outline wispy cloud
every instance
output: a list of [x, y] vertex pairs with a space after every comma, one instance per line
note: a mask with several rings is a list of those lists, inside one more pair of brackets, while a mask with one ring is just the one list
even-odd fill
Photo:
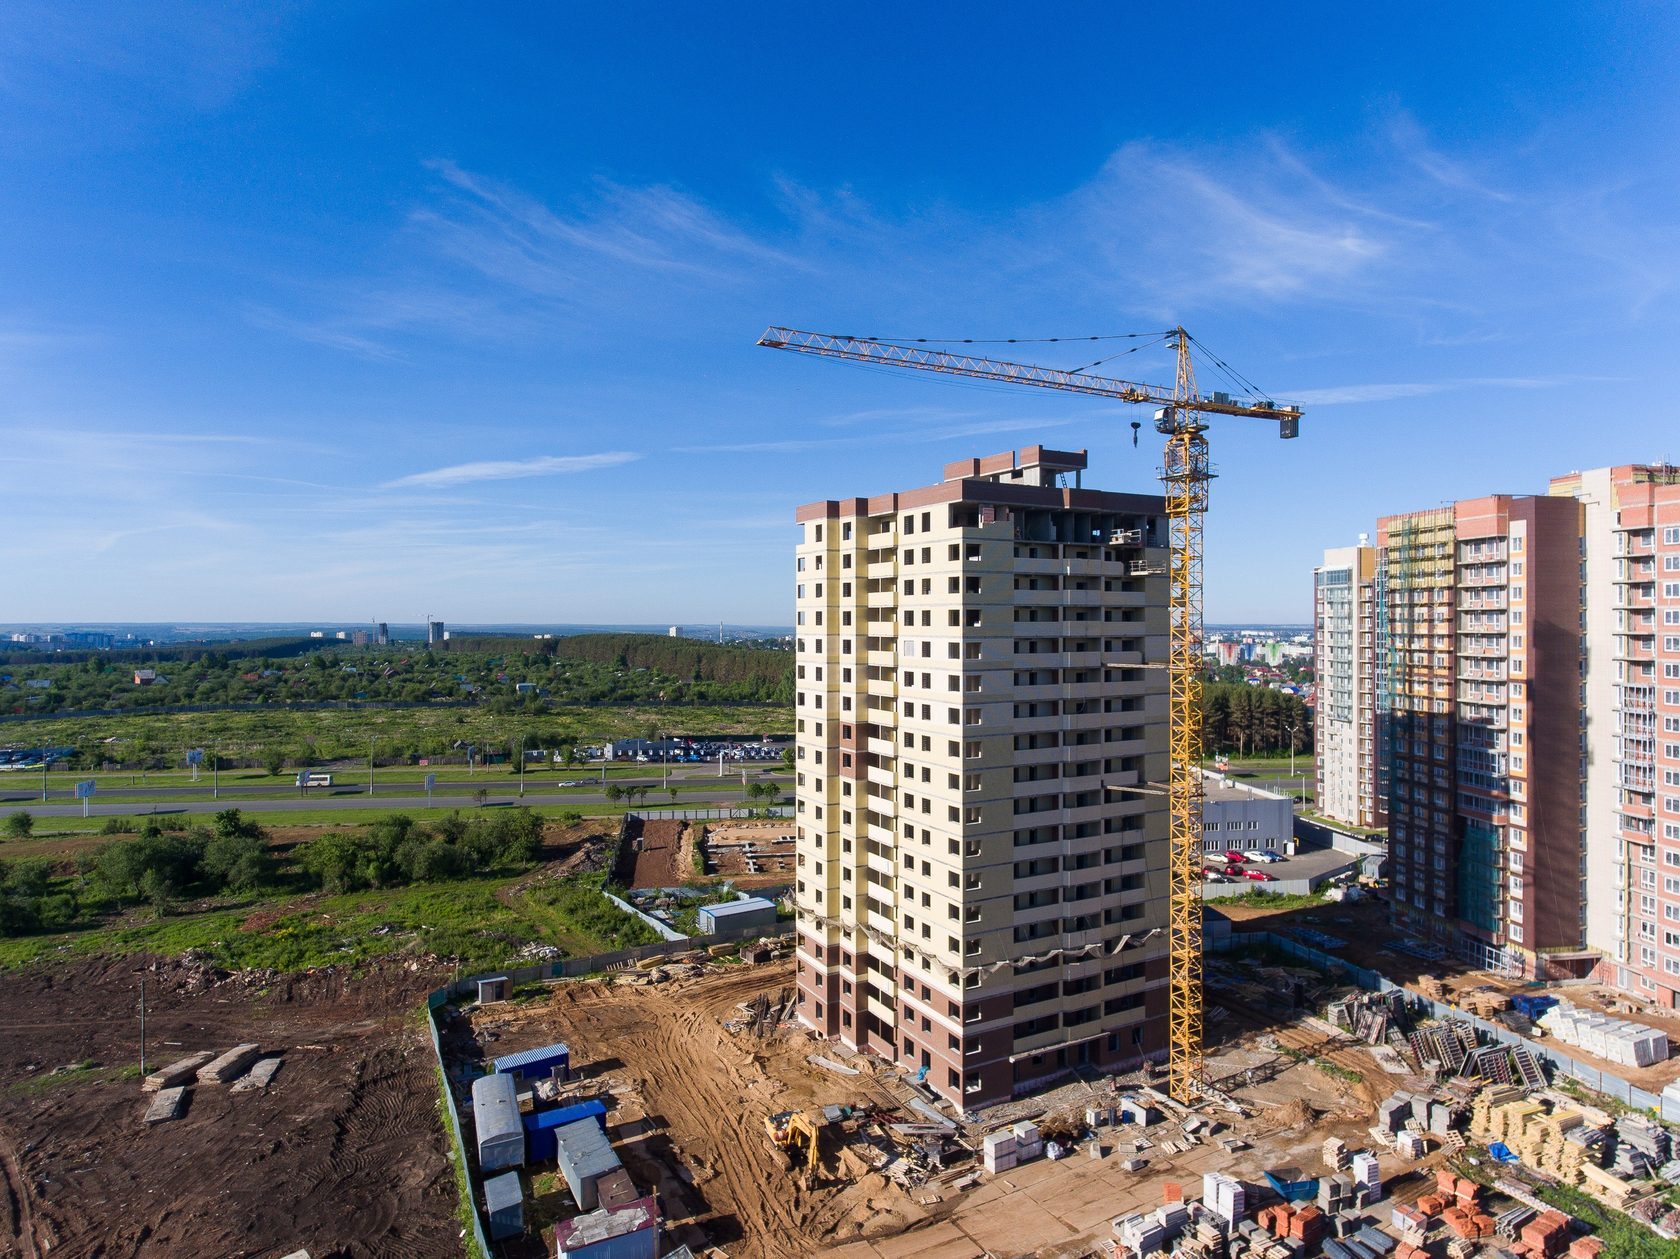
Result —
[[1465, 389], [1486, 388], [1528, 390], [1555, 388], [1583, 378], [1576, 377], [1536, 378], [1512, 377], [1489, 377], [1448, 380], [1435, 382], [1386, 383], [1340, 386], [1295, 391], [1287, 396], [1293, 401], [1316, 406], [1382, 402], [1437, 394]]
[[1410, 114], [1402, 110], [1396, 110], [1389, 120], [1389, 137], [1403, 158], [1437, 184], [1452, 190], [1466, 192], [1498, 202], [1511, 203], [1515, 198], [1489, 184], [1467, 163], [1449, 158], [1431, 145], [1424, 130]]
[[250, 305], [246, 316], [255, 326], [370, 359], [395, 361], [407, 358], [406, 338], [439, 334], [473, 340], [521, 338], [553, 323], [598, 317], [603, 306], [668, 305], [676, 295], [737, 288], [775, 274], [800, 274], [810, 264], [718, 213], [696, 195], [669, 185], [631, 185], [596, 179], [563, 201], [551, 201], [439, 157], [423, 164], [435, 179], [387, 244], [387, 262], [366, 274], [304, 285], [289, 277], [279, 281], [280, 296]]
[[539, 456], [521, 460], [485, 461], [453, 465], [413, 474], [383, 483], [382, 489], [449, 487], [478, 482], [581, 473], [625, 464], [642, 457], [635, 452], [605, 452], [578, 456]]

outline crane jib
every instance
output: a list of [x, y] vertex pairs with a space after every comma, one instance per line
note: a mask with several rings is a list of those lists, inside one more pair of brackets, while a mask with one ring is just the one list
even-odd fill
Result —
[[759, 346], [833, 358], [916, 369], [1118, 399], [1130, 403], [1171, 407], [1175, 410], [1274, 420], [1280, 424], [1280, 437], [1296, 438], [1301, 408], [1267, 401], [1257, 404], [1240, 403], [1217, 396], [1180, 398], [1175, 389], [1045, 367], [849, 336], [825, 334], [773, 327], [758, 340]]

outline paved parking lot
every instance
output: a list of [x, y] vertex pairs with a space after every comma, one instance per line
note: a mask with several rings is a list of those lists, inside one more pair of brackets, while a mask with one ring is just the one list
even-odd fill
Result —
[[1266, 864], [1259, 867], [1274, 876], [1277, 882], [1261, 883], [1245, 879], [1230, 883], [1203, 883], [1203, 896], [1207, 899], [1236, 895], [1258, 889], [1272, 892], [1305, 893], [1315, 884], [1342, 872], [1357, 869], [1360, 859], [1357, 855], [1326, 848], [1304, 848], [1297, 855], [1280, 862]]

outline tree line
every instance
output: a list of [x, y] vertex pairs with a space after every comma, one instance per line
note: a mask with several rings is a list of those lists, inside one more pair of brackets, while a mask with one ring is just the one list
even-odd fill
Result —
[[458, 879], [475, 873], [526, 869], [538, 859], [544, 823], [528, 809], [520, 808], [467, 818], [455, 813], [425, 824], [404, 815], [392, 815], [352, 832], [330, 832], [299, 846], [285, 862], [275, 853], [266, 830], [234, 808], [216, 814], [210, 826], [189, 826], [177, 819], [151, 817], [136, 836], [107, 843], [80, 858], [67, 875], [47, 859], [0, 860], [0, 937], [66, 930], [106, 912], [143, 904], [164, 915], [184, 900], [218, 896], [244, 897], [278, 891], [348, 892]]
[[1288, 753], [1292, 746], [1297, 753], [1309, 753], [1313, 747], [1312, 713], [1298, 695], [1243, 683], [1207, 682], [1202, 689], [1203, 748], [1210, 754], [1225, 752], [1240, 756]]

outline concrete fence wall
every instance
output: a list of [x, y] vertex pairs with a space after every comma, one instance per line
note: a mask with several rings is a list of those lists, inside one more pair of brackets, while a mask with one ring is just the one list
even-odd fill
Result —
[[752, 806], [743, 805], [738, 807], [647, 809], [638, 808], [633, 815], [648, 820], [750, 820], [755, 817], [767, 820], [791, 818], [794, 812], [792, 805]]
[[[1270, 947], [1318, 969], [1339, 971], [1360, 987], [1375, 991], [1403, 991], [1410, 1006], [1440, 1019], [1452, 1018], [1469, 1024], [1482, 1040], [1526, 1049], [1538, 1060], [1549, 1060], [1558, 1072], [1592, 1090], [1636, 1108], [1663, 1114], [1662, 1096], [1637, 1087], [1617, 1075], [1581, 1061], [1555, 1047], [1526, 1038], [1503, 1025], [1478, 1018], [1465, 1011], [1432, 1000], [1387, 979], [1377, 971], [1356, 966], [1323, 951], [1271, 932], [1233, 933], [1221, 940], [1208, 939], [1209, 952], [1239, 951], [1246, 947]], [[1680, 1120], [1680, 1114], [1662, 1115], [1671, 1121]]]
[[444, 1063], [440, 1035], [436, 1020], [436, 1011], [447, 1002], [447, 990], [439, 989], [428, 995], [426, 1022], [437, 1063], [447, 1125], [451, 1159], [460, 1175], [460, 1183], [467, 1187], [469, 1201], [464, 1204], [471, 1216], [471, 1228], [462, 1240], [469, 1259], [490, 1259], [489, 1243], [483, 1229], [465, 1144], [457, 1105]]

